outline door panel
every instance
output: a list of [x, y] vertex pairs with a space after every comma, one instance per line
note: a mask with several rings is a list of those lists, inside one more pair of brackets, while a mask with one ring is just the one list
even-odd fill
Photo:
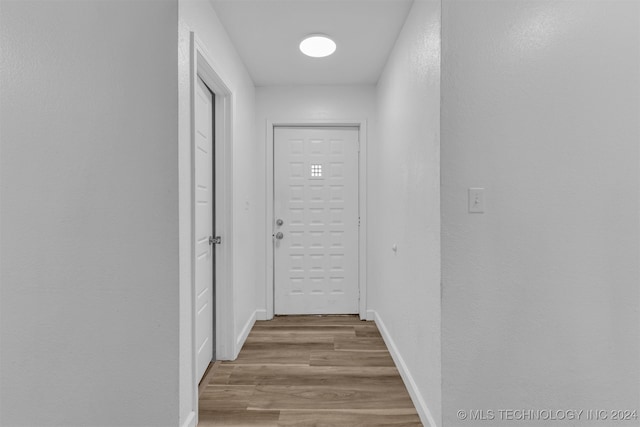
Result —
[[197, 360], [196, 366], [197, 378], [199, 382], [213, 357], [213, 276], [214, 249], [210, 242], [210, 236], [213, 236], [213, 195], [213, 95], [199, 78], [196, 89], [195, 110], [195, 145], [194, 149], [195, 165], [195, 210], [195, 277], [196, 317], [195, 328]]
[[274, 131], [274, 219], [282, 221], [282, 225], [274, 224], [274, 233], [282, 233], [282, 239], [274, 238], [274, 314], [352, 314], [358, 312], [358, 142], [359, 132], [357, 128], [293, 128], [277, 127]]

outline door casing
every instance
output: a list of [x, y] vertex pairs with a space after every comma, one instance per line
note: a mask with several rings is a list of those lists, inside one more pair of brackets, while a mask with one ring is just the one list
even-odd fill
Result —
[[274, 214], [274, 182], [273, 178], [274, 162], [274, 127], [337, 127], [341, 126], [350, 127], [355, 127], [359, 129], [359, 154], [358, 158], [359, 168], [358, 184], [359, 200], [358, 205], [360, 221], [359, 234], [359, 254], [358, 261], [359, 283], [359, 317], [363, 320], [367, 319], [367, 279], [366, 275], [367, 241], [367, 136], [367, 120], [362, 118], [357, 120], [267, 120], [265, 128], [266, 154], [265, 176], [266, 196], [266, 206], [265, 219], [266, 233], [265, 240], [266, 260], [265, 283], [266, 309], [265, 320], [273, 319], [274, 315], [274, 262], [273, 233], [275, 221]]
[[[216, 354], [219, 360], [228, 360], [235, 357], [235, 342], [232, 328], [233, 322], [232, 262], [233, 248], [232, 232], [233, 228], [232, 161], [232, 93], [228, 86], [214, 69], [209, 55], [200, 41], [192, 33], [194, 49], [192, 57], [194, 74], [191, 87], [193, 88], [199, 76], [215, 94], [215, 179], [216, 233], [222, 237], [222, 243], [216, 246], [216, 319]], [[192, 153], [192, 175], [195, 170], [193, 152]], [[195, 129], [192, 123], [192, 133]], [[192, 147], [194, 135], [192, 134]]]

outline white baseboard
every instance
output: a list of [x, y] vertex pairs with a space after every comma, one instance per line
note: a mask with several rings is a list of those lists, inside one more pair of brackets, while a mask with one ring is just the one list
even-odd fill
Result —
[[428, 407], [400, 353], [379, 314], [374, 310], [367, 310], [367, 320], [371, 316], [375, 322], [387, 346], [399, 372], [408, 391], [414, 405], [423, 424], [430, 427], [437, 427], [436, 423]]
[[369, 321], [375, 321], [376, 311], [374, 310], [367, 310], [366, 313], [366, 320]]
[[257, 309], [255, 313], [256, 313], [256, 320], [262, 321], [269, 320], [267, 317], [267, 313], [266, 309]]
[[236, 346], [234, 350], [234, 355], [233, 359], [234, 361], [237, 357], [252, 328], [255, 323], [257, 314], [257, 309], [251, 315], [245, 324], [243, 328], [238, 336], [236, 340]]
[[190, 412], [185, 421], [182, 425], [182, 427], [196, 427], [196, 419], [195, 412], [191, 411], [193, 412]]

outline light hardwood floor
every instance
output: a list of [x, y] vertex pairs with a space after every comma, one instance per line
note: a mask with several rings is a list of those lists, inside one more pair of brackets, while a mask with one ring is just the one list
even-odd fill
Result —
[[232, 362], [217, 362], [203, 380], [200, 397], [199, 427], [228, 426], [291, 427], [379, 427], [422, 426], [418, 416], [394, 363], [374, 323], [360, 321], [357, 316], [282, 316], [270, 321], [257, 321], [237, 359]]

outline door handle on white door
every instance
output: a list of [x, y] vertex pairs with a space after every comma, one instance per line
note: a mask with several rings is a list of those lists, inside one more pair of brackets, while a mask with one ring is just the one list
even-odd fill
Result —
[[220, 245], [221, 243], [221, 237], [219, 236], [209, 236], [209, 241], [208, 239], [209, 245], [209, 256], [212, 256], [213, 252], [213, 246], [216, 245]]
[[284, 239], [283, 238], [284, 236], [282, 232], [278, 232], [275, 234], [275, 238], [278, 240]]
[[282, 226], [284, 223], [285, 222], [281, 219], [277, 219], [276, 221], [276, 225], [278, 226]]

